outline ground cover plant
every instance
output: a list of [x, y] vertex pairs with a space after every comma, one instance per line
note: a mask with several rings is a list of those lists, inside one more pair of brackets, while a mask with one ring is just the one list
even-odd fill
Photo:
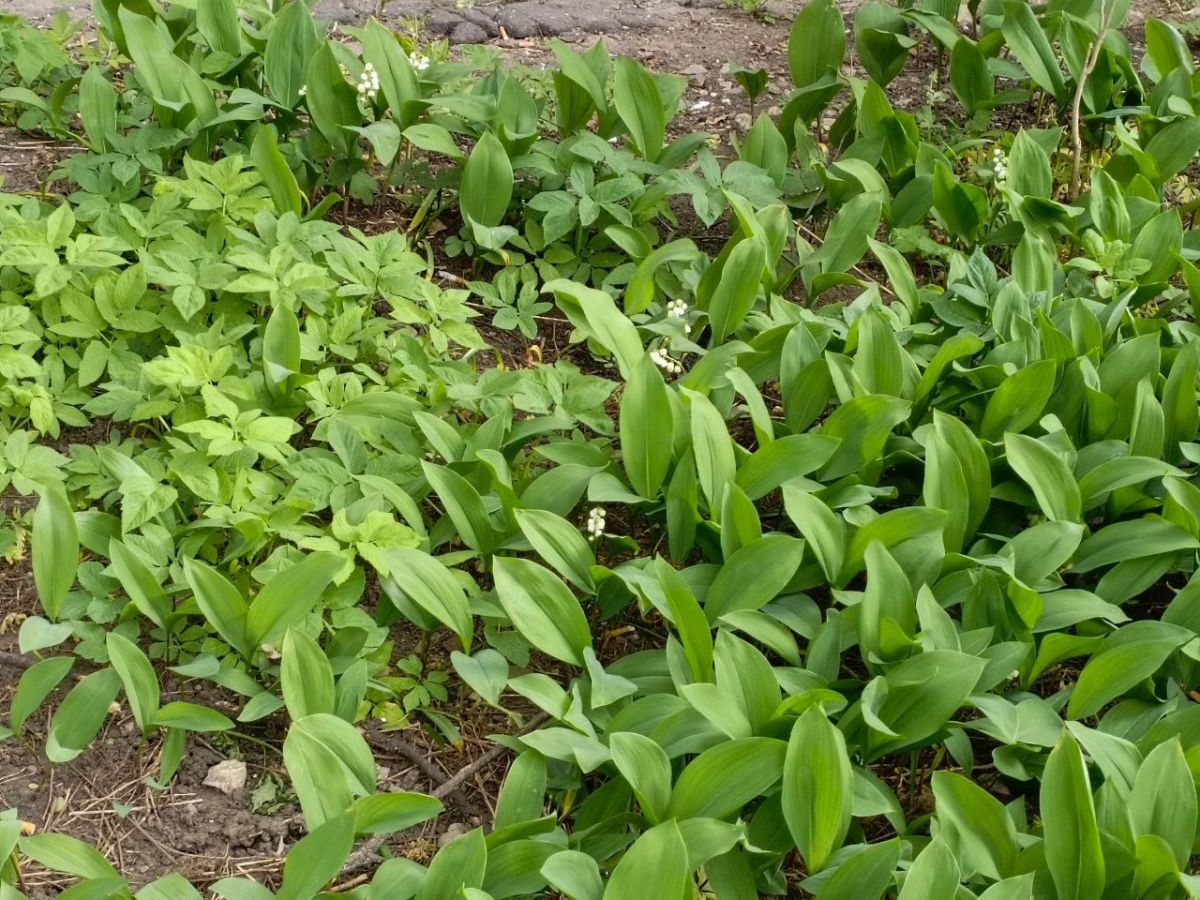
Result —
[[[29, 873], [61, 872], [64, 897], [575, 898], [1175, 898], [1200, 894], [1195, 867], [1200, 759], [1199, 241], [1189, 180], [1200, 140], [1194, 56], [1178, 29], [1150, 19], [1136, 54], [1124, 32], [1125, 0], [867, 2], [849, 22], [832, 0], [811, 0], [793, 21], [786, 102], [757, 116], [733, 145], [676, 126], [686, 80], [594, 47], [552, 43], [548, 71], [509, 67], [486, 51], [457, 58], [374, 21], [335, 40], [301, 0], [98, 0], [96, 42], [67, 54], [75, 30], [0, 22], [0, 110], [9, 121], [80, 145], [53, 176], [64, 193], [0, 194], [0, 474], [9, 497], [6, 553], [30, 558], [39, 611], [22, 618], [2, 739], [27, 742], [34, 715], [49, 716], [42, 752], [50, 769], [89, 755], [111, 716], [127, 716], [152, 766], [148, 789], [168, 793], [191, 747], [254, 741], [275, 753], [305, 830], [279, 873], [194, 884], [177, 872], [143, 879], [77, 838], [29, 827], [15, 809], [0, 816], [0, 898], [37, 895]], [[494, 710], [509, 770], [488, 816], [419, 861], [388, 840], [438, 816], [454, 779], [433, 795], [385, 787], [367, 726], [461, 740], [457, 703]], [[893, 104], [887, 92], [919, 45], [931, 43], [952, 112], [935, 125]], [[350, 209], [398, 206], [400, 228], [345, 225]], [[569, 333], [570, 351], [546, 359], [546, 326]], [[751, 99], [764, 94], [766, 71], [737, 72]], [[611, 637], [641, 636], [622, 653]]]

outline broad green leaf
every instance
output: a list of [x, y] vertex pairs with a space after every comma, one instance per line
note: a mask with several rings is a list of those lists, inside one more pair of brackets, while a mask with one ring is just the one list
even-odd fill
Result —
[[654, 827], [642, 834], [626, 852], [613, 870], [603, 895], [604, 900], [631, 900], [635, 897], [675, 898], [684, 896], [683, 891], [690, 875], [687, 848], [676, 822], [670, 821]]
[[718, 744], [703, 752], [688, 765], [677, 780], [666, 815], [678, 819], [702, 817], [722, 818], [741, 808], [751, 800], [765, 793], [781, 779], [787, 744], [780, 740], [762, 737], [748, 737]]
[[465, 893], [464, 889], [480, 887], [483, 883], [488, 861], [488, 852], [482, 829], [477, 828], [447, 844], [438, 851], [430, 865], [422, 887], [417, 896], [418, 900], [459, 900]]
[[533, 646], [555, 658], [577, 666], [583, 666], [583, 651], [592, 644], [588, 622], [577, 600], [560, 580], [543, 567], [524, 559], [502, 557], [495, 560], [493, 573], [495, 578], [497, 598], [512, 623]]
[[75, 661], [71, 656], [46, 658], [34, 664], [22, 673], [12, 700], [10, 711], [10, 724], [14, 733], [21, 735], [23, 724], [62, 681], [70, 671]]
[[410, 600], [457, 635], [464, 651], [470, 651], [473, 632], [473, 622], [470, 606], [462, 586], [451, 572], [441, 561], [418, 549], [403, 547], [392, 547], [380, 551], [380, 556], [388, 565], [388, 576]]
[[617, 112], [629, 133], [634, 145], [642, 157], [651, 162], [656, 161], [662, 152], [666, 129], [666, 115], [661, 96], [653, 78], [640, 63], [628, 57], [621, 57], [616, 60], [613, 90], [613, 101]]
[[950, 772], [934, 772], [932, 782], [940, 835], [944, 834], [949, 846], [954, 850], [965, 875], [976, 873], [992, 880], [999, 880], [1014, 870], [1020, 849], [1014, 822], [999, 800], [964, 776]]
[[709, 589], [704, 608], [710, 622], [714, 622], [723, 615], [732, 611], [760, 609], [781, 593], [797, 570], [803, 558], [804, 542], [787, 535], [776, 533], [766, 535], [736, 551], [721, 568]]
[[845, 27], [841, 11], [836, 0], [809, 0], [794, 21], [789, 34], [788, 47], [788, 63], [793, 84], [798, 88], [804, 88], [814, 84], [826, 76], [839, 74], [845, 52]]
[[374, 793], [378, 771], [371, 750], [354, 726], [342, 719], [329, 714], [314, 714], [293, 722], [284, 741], [284, 762], [303, 811], [306, 823], [310, 830], [344, 813], [355, 799]]
[[246, 622], [246, 638], [251, 647], [274, 643], [292, 626], [297, 624], [309, 614], [320, 600], [325, 590], [345, 565], [345, 559], [338, 554], [317, 552], [307, 555], [302, 561], [282, 569], [265, 584], [249, 607]]
[[1153, 834], [1163, 839], [1174, 855], [1175, 861], [1180, 870], [1184, 870], [1191, 855], [1197, 827], [1197, 803], [1196, 790], [1182, 746], [1177, 739], [1162, 742], [1150, 752], [1138, 771], [1129, 800], [1134, 833], [1139, 836]]
[[793, 725], [784, 764], [782, 793], [783, 811], [791, 835], [809, 872], [814, 873], [823, 869], [833, 852], [841, 846], [850, 825], [853, 796], [851, 766], [842, 733], [829, 722], [820, 706], [811, 706]]
[[296, 629], [289, 629], [283, 641], [280, 665], [280, 675], [282, 694], [290, 717], [295, 721], [314, 714], [333, 714], [335, 710], [335, 687], [333, 670], [326, 654], [312, 637]]
[[326, 821], [297, 843], [289, 852], [284, 866], [282, 883], [276, 895], [277, 900], [307, 900], [324, 889], [337, 875], [344, 866], [354, 842], [355, 830], [355, 816], [348, 813]]
[[56, 621], [63, 602], [74, 584], [79, 563], [80, 547], [74, 514], [65, 492], [59, 483], [43, 486], [33, 518], [32, 542], [32, 565], [35, 585], [42, 608], [51, 621]]
[[1079, 487], [1065, 461], [1045, 443], [1029, 436], [1009, 432], [1004, 438], [1007, 461], [1014, 471], [1029, 485], [1042, 511], [1049, 520], [1077, 522], [1081, 521], [1082, 505]]
[[545, 510], [529, 509], [519, 509], [514, 512], [518, 526], [538, 554], [564, 577], [582, 590], [592, 594], [596, 588], [590, 569], [597, 563], [592, 548], [580, 533], [579, 529], [561, 517]]
[[69, 762], [83, 752], [96, 736], [109, 714], [109, 708], [121, 689], [121, 679], [113, 668], [105, 668], [86, 676], [74, 686], [56, 710], [51, 720], [45, 751], [52, 764]]
[[609, 745], [613, 761], [621, 775], [632, 788], [645, 816], [653, 824], [662, 820], [671, 796], [671, 766], [666, 754], [660, 745], [649, 738], [634, 732], [619, 732], [609, 736]]
[[669, 392], [660, 372], [648, 356], [643, 356], [633, 370], [620, 402], [619, 430], [623, 465], [632, 486], [639, 496], [652, 501], [658, 497], [672, 461], [672, 442], [662, 437], [672, 433], [673, 414]]
[[183, 561], [184, 575], [201, 610], [211, 626], [236, 650], [245, 657], [249, 657], [255, 649], [248, 641], [246, 630], [247, 605], [240, 592], [221, 574], [204, 563], [186, 556]]
[[131, 711], [138, 726], [144, 733], [148, 732], [159, 709], [161, 694], [157, 676], [147, 656], [131, 641], [115, 632], [110, 632], [106, 637], [106, 645], [112, 665], [120, 676]]
[[460, 186], [460, 204], [464, 217], [478, 225], [491, 228], [500, 225], [508, 209], [513, 190], [513, 170], [506, 150], [498, 138], [491, 132], [486, 132], [478, 141], [462, 170], [462, 178]]
[[1102, 895], [1105, 884], [1105, 859], [1087, 770], [1078, 745], [1070, 734], [1064, 732], [1048, 759], [1043, 775], [1039, 799], [1043, 827], [1046, 864], [1060, 900], [1091, 900]]

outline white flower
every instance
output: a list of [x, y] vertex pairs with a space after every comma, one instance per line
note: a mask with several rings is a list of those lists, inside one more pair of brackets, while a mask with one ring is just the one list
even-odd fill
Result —
[[605, 522], [606, 512], [603, 507], [593, 507], [589, 513], [586, 528], [589, 536], [589, 540], [595, 541], [601, 537], [605, 530]]
[[374, 100], [380, 88], [380, 81], [378, 73], [372, 63], [367, 62], [365, 66], [357, 87], [360, 98], [365, 97], [370, 100]]
[[298, 93], [300, 97], [306, 97], [307, 93], [307, 85], [305, 84], [299, 88]]
[[678, 318], [682, 318], [687, 315], [688, 305], [685, 300], [672, 300], [667, 305], [667, 312], [670, 317]]
[[416, 51], [409, 57], [411, 65], [418, 71], [424, 71], [429, 67], [430, 63], [429, 57]]
[[658, 349], [652, 350], [649, 355], [651, 360], [655, 365], [669, 374], [673, 374], [678, 375], [683, 373], [683, 367], [681, 363], [674, 359], [669, 354], [669, 342], [664, 342], [663, 347]]
[[1008, 174], [1006, 157], [1001, 147], [997, 146], [993, 151], [993, 156], [992, 167], [997, 183], [1003, 184], [1006, 180]]

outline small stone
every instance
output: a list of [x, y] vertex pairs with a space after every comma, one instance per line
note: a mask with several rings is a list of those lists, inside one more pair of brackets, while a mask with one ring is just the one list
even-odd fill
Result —
[[461, 822], [452, 822], [438, 838], [438, 847], [443, 847], [465, 834], [470, 830], [466, 824]]
[[690, 83], [695, 86], [700, 87], [706, 84], [708, 76], [708, 69], [704, 66], [700, 64], [694, 64], [682, 70], [681, 73], [689, 78]]
[[750, 114], [744, 112], [736, 115], [734, 119], [735, 128], [743, 132], [747, 131], [750, 129], [752, 122]]
[[247, 768], [245, 762], [237, 760], [224, 760], [210, 768], [203, 782], [204, 786], [212, 787], [227, 795], [233, 795], [244, 788], [247, 778]]
[[450, 32], [449, 39], [452, 44], [476, 44], [485, 42], [489, 39], [487, 33], [482, 27], [472, 22], [462, 21]]

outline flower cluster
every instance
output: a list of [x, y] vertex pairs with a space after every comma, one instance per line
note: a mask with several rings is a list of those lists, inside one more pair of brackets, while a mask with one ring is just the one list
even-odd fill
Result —
[[298, 94], [300, 98], [306, 97], [307, 93], [307, 86], [308, 85], [304, 84], [299, 87]]
[[1006, 157], [1002, 149], [997, 146], [993, 152], [993, 158], [992, 167], [998, 184], [1002, 184], [1006, 181], [1008, 173]]
[[663, 347], [650, 351], [650, 358], [653, 363], [668, 374], [683, 374], [683, 365], [669, 355], [669, 341], [664, 341]]
[[[669, 301], [666, 308], [668, 317], [681, 320], [685, 319], [689, 308], [687, 302], [681, 299]], [[691, 325], [683, 321], [684, 333], [690, 333], [691, 329]]]
[[593, 507], [589, 513], [586, 528], [590, 541], [598, 540], [603, 534], [605, 529], [605, 519], [606, 513], [604, 507]]
[[415, 70], [419, 71], [423, 71], [429, 67], [431, 59], [427, 56], [418, 52], [414, 52], [409, 57], [410, 63]]
[[365, 97], [367, 100], [372, 101], [376, 98], [380, 87], [380, 81], [378, 73], [372, 63], [367, 62], [358, 83], [358, 93], [361, 98]]

